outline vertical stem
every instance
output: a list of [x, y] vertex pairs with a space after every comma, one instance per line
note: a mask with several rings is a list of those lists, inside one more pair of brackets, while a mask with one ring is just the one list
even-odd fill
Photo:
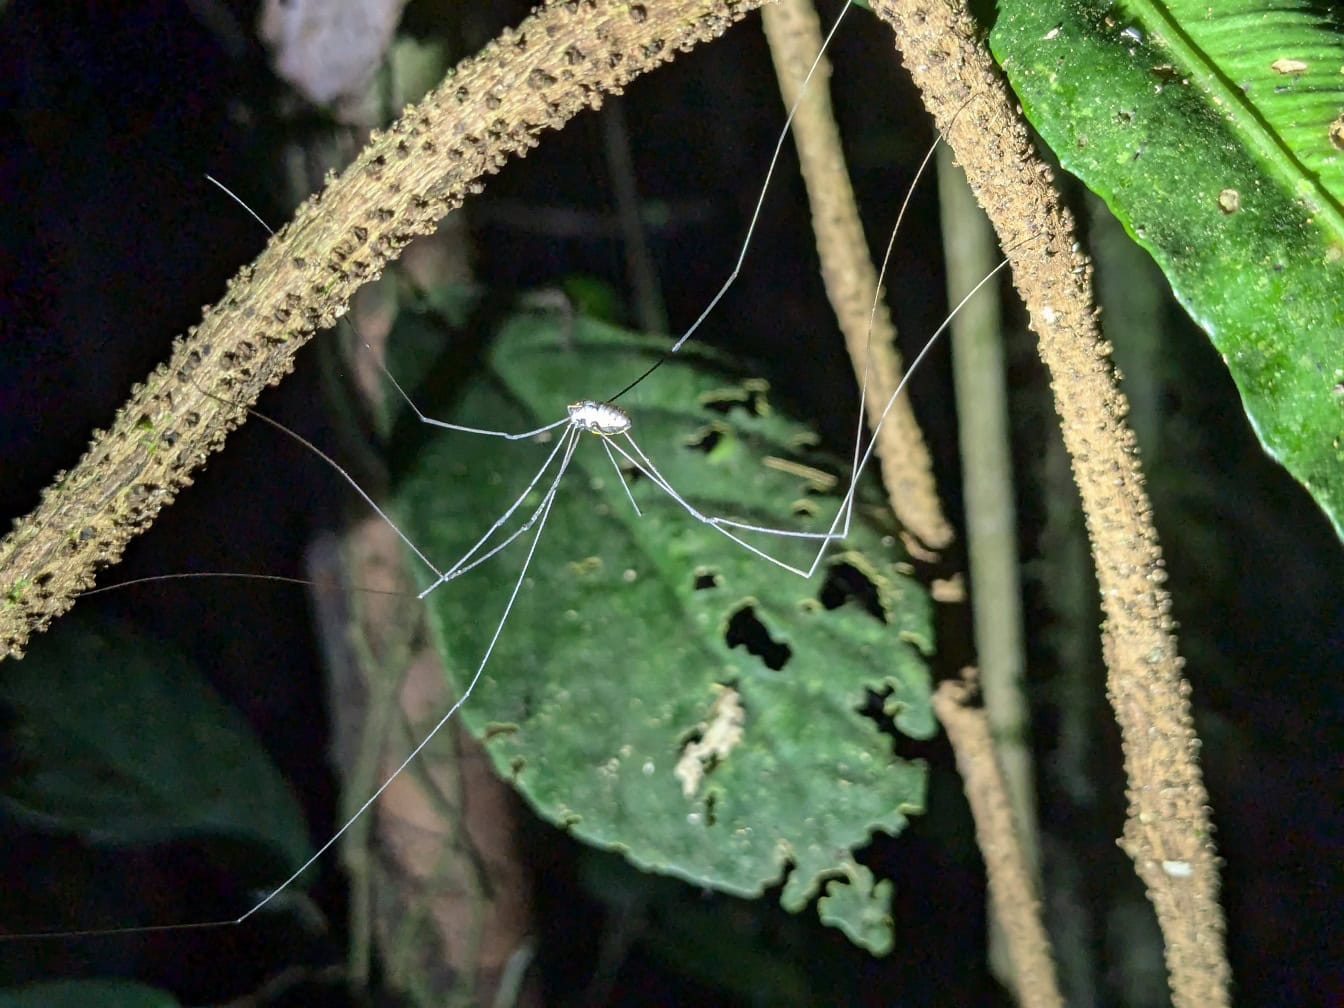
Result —
[[668, 332], [668, 323], [656, 266], [648, 246], [647, 235], [644, 227], [624, 108], [623, 99], [619, 97], [607, 103], [602, 116], [602, 127], [605, 151], [615, 198], [618, 221], [625, 250], [627, 277], [634, 290], [638, 325], [645, 332]]
[[951, 741], [976, 825], [977, 843], [985, 860], [994, 917], [1003, 929], [1015, 994], [1020, 1004], [1032, 1008], [1056, 1008], [1064, 1003], [1056, 984], [1049, 942], [1040, 920], [1039, 904], [1021, 847], [1012, 841], [1015, 834], [1013, 815], [1006, 798], [1007, 790], [995, 754], [989, 724], [983, 712], [967, 705], [972, 693], [968, 684], [949, 680], [941, 684], [933, 696], [934, 708]]
[[[873, 9], [893, 26], [906, 65], [967, 174], [979, 202], [989, 210], [1039, 338], [1040, 355], [1051, 372], [1056, 407], [1087, 520], [1104, 612], [1102, 647], [1108, 670], [1108, 694], [1122, 737], [1129, 807], [1121, 842], [1145, 885], [1162, 929], [1173, 1003], [1179, 1008], [1202, 1008], [1230, 1003], [1230, 980], [1209, 801], [1200, 770], [1187, 681], [1183, 680], [1162, 556], [1134, 437], [1124, 419], [1128, 408], [1096, 320], [1089, 261], [1079, 250], [1074, 223], [1051, 183], [1053, 173], [1039, 159], [984, 43], [982, 30], [959, 0], [872, 0]], [[956, 115], [974, 97], [973, 115]]]
[[[1030, 746], [1030, 716], [1022, 682], [1025, 664], [1023, 622], [1016, 540], [1016, 516], [999, 299], [981, 296], [968, 304], [952, 321], [953, 368], [964, 491], [967, 545], [975, 644], [986, 715], [1006, 787], [1026, 870], [1039, 890], [1039, 847], [1037, 833], [1034, 766]], [[994, 235], [946, 146], [939, 146], [938, 177], [950, 304], [999, 264]], [[995, 965], [1007, 963], [1002, 932], [992, 926], [990, 958]]]
[[[884, 300], [879, 297], [877, 272], [869, 255], [827, 89], [822, 85], [831, 75], [827, 60], [819, 59], [813, 84], [800, 99], [801, 84], [823, 44], [817, 13], [803, 0], [782, 0], [761, 10], [786, 108], [798, 104], [792, 126], [811, 209], [823, 279], [860, 384], [866, 388], [869, 425], [876, 427], [902, 377], [902, 361], [894, 348], [895, 328]], [[902, 524], [926, 546], [940, 550], [953, 540], [953, 529], [944, 516], [932, 470], [932, 463], [907, 396], [895, 401], [877, 435], [877, 453], [892, 509]]]

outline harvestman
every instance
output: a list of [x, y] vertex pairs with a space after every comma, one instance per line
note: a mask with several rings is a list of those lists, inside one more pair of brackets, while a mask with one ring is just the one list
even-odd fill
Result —
[[[800, 578], [810, 578], [820, 565], [829, 545], [848, 536], [858, 478], [872, 457], [877, 434], [894, 402], [959, 310], [1007, 264], [1003, 261], [964, 296], [916, 355], [888, 399], [866, 449], [860, 449], [867, 381], [861, 383], [859, 417], [850, 483], [827, 532], [809, 532], [752, 524], [701, 512], [670, 484], [633, 437], [631, 416], [614, 402], [639, 384], [691, 338], [737, 279], [752, 241], [776, 166], [801, 99], [849, 7], [845, 5], [830, 29], [780, 132], [742, 245], [730, 275], [694, 322], [659, 359], [608, 401], [583, 400], [570, 404], [564, 417], [535, 429], [515, 433], [457, 425], [425, 415], [385, 367], [386, 379], [422, 423], [446, 430], [513, 441], [527, 440], [564, 428], [556, 444], [522, 491], [469, 550], [447, 568], [439, 569], [342, 465], [303, 437], [259, 413], [252, 414], [303, 444], [345, 480], [435, 577], [417, 596], [422, 599], [441, 586], [484, 563], [536, 527], [504, 609], [475, 670], [461, 694], [385, 780], [311, 856], [287, 878], [238, 918], [204, 922], [48, 933], [50, 937], [197, 929], [242, 923], [272, 902], [327, 852], [383, 794], [470, 698], [492, 655], [526, 577], [559, 488], [582, 435], [597, 435], [636, 514], [640, 513], [617, 456], [664, 493], [690, 517], [706, 525], [749, 552]], [[744, 538], [743, 533], [817, 542], [817, 552], [806, 566], [786, 562]], [[540, 502], [520, 525], [497, 543], [486, 545], [521, 508], [554, 466]], [[878, 282], [879, 289], [913, 190], [936, 150], [937, 141], [926, 155], [903, 202], [886, 249]], [[269, 225], [221, 182], [206, 176], [270, 231]]]
[[[482, 676], [523, 585], [558, 490], [582, 435], [597, 435], [636, 514], [640, 514], [617, 456], [661, 490], [692, 518], [712, 528], [742, 548], [796, 576], [807, 580], [816, 572], [830, 544], [848, 536], [858, 479], [872, 456], [876, 436], [896, 399], [961, 308], [1007, 264], [1001, 263], [961, 299], [915, 357], [887, 401], [867, 447], [860, 451], [857, 435], [850, 484], [827, 532], [809, 532], [765, 526], [702, 513], [671, 485], [634, 438], [630, 414], [610, 401], [582, 400], [569, 405], [565, 417], [537, 428], [515, 433], [457, 425], [425, 415], [391, 374], [384, 369], [385, 377], [422, 423], [446, 430], [513, 441], [531, 439], [565, 427], [565, 431], [529, 482], [472, 547], [450, 566], [441, 571], [343, 467], [306, 439], [299, 439], [339, 474], [393, 531], [435, 577], [418, 595], [420, 599], [492, 558], [536, 526], [503, 612], [476, 668], [461, 694], [393, 771], [318, 850], [284, 882], [236, 920], [210, 923], [242, 923], [285, 890], [346, 833], [415, 759], [468, 700]], [[791, 564], [743, 538], [739, 532], [815, 541], [818, 549], [806, 566]], [[491, 539], [518, 511], [560, 459], [539, 503], [525, 521], [501, 540], [486, 548]], [[754, 215], [736, 268], [715, 297], [715, 303], [735, 280], [756, 223]], [[669, 356], [680, 348], [713, 308], [713, 303], [668, 352]], [[652, 372], [652, 368], [617, 395], [629, 391]], [[905, 210], [904, 204], [892, 235], [893, 244]], [[930, 150], [919, 168], [921, 174], [934, 153]], [[866, 391], [860, 388], [860, 418]]]

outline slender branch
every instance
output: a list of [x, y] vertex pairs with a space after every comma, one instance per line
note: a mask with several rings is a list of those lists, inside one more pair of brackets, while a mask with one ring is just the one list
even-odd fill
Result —
[[994, 918], [1003, 929], [1018, 1003], [1031, 1008], [1051, 1008], [1064, 1004], [1056, 983], [1049, 941], [1041, 921], [1039, 900], [1029, 860], [1020, 842], [1008, 796], [1008, 787], [996, 757], [989, 721], [984, 711], [967, 705], [973, 691], [966, 682], [944, 681], [934, 693], [933, 707], [951, 742], [976, 826], [977, 844], [985, 861]]
[[[1133, 435], [1124, 422], [1126, 409], [1093, 308], [1090, 263], [1079, 251], [1072, 219], [1061, 206], [1049, 168], [1038, 159], [968, 12], [957, 0], [874, 0], [873, 9], [893, 26], [907, 66], [1010, 256], [1015, 284], [1026, 302], [1044, 361], [1052, 373], [1057, 410], [1086, 515], [1104, 608], [1103, 651], [1108, 669], [1108, 691], [1122, 734], [1130, 804], [1121, 844], [1134, 861], [1162, 929], [1174, 1006], [1190, 1008], [1228, 1004], [1230, 975], [1224, 947], [1224, 920], [1218, 901], [1217, 858], [1190, 710], [1188, 685], [1183, 679], [1164, 583], [1165, 573]], [[965, 115], [955, 115], [971, 96], [977, 98]]]
[[[816, 80], [803, 97], [793, 118], [793, 130], [811, 210], [823, 280], [860, 383], [867, 383], [866, 403], [870, 427], [876, 427], [902, 376], [902, 362], [895, 346], [896, 332], [884, 296], [878, 299], [878, 277], [869, 254], [825, 80], [830, 78], [830, 63], [823, 58], [816, 69]], [[896, 401], [877, 435], [877, 453], [892, 509], [902, 524], [926, 546], [941, 550], [953, 540], [953, 531], [942, 511], [928, 451], [907, 396]], [[782, 0], [763, 9], [762, 16], [785, 106], [793, 108], [805, 77], [822, 44], [821, 28], [815, 10], [803, 0]]]
[[[951, 328], [953, 366], [975, 645], [984, 704], [1024, 863], [1032, 879], [1039, 879], [1039, 850], [1035, 768], [1032, 756], [1030, 710], [1023, 679], [1026, 666], [1010, 441], [1010, 424], [999, 298], [977, 298], [954, 318]], [[993, 233], [946, 147], [941, 146], [937, 160], [943, 240], [950, 302], [996, 266], [1000, 258]], [[1000, 922], [990, 930], [990, 961], [995, 970], [1006, 961], [1002, 941], [1014, 937]]]
[[256, 260], [233, 278], [222, 301], [206, 311], [201, 323], [175, 342], [172, 357], [137, 385], [107, 431], [95, 432], [91, 446], [74, 468], [58, 475], [32, 513], [20, 519], [0, 545], [0, 656], [20, 654], [31, 632], [44, 628], [93, 583], [95, 570], [119, 559], [129, 539], [145, 529], [246, 415], [245, 408], [292, 369], [294, 353], [318, 330], [335, 324], [356, 288], [377, 276], [413, 237], [432, 232], [441, 218], [482, 187], [480, 179], [535, 145], [542, 130], [561, 127], [581, 109], [600, 106], [604, 93], [617, 93], [638, 75], [719, 34], [757, 4], [758, 0], [666, 0], [645, 4], [603, 0], [548, 4], [465, 62], [387, 131], [376, 135], [348, 168], [302, 206]]

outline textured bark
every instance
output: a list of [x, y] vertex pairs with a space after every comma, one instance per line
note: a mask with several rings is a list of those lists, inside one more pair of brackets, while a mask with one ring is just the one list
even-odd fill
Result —
[[874, 10], [894, 28], [902, 57], [1008, 255], [1015, 285], [1027, 305], [1043, 361], [1051, 372], [1056, 408], [1086, 517], [1101, 592], [1103, 653], [1108, 669], [1108, 694], [1122, 733], [1129, 809], [1121, 842], [1145, 884], [1164, 936], [1165, 953], [1175, 1008], [1204, 1008], [1228, 1003], [1230, 978], [1208, 799], [1197, 758], [1198, 745], [1171, 617], [1163, 563], [1133, 434], [1124, 421], [1127, 409], [1093, 306], [1090, 263], [1080, 251], [1073, 220], [1060, 203], [1049, 168], [1035, 155], [1028, 134], [967, 10], [955, 0], [874, 0]]
[[0, 656], [20, 655], [30, 634], [70, 608], [78, 594], [93, 585], [96, 569], [118, 561], [129, 539], [146, 528], [243, 419], [261, 391], [292, 370], [294, 353], [318, 330], [335, 324], [357, 287], [375, 278], [413, 237], [432, 232], [441, 218], [481, 188], [481, 178], [537, 144], [541, 131], [561, 127], [581, 109], [600, 106], [604, 93], [618, 93], [630, 80], [723, 31], [756, 4], [677, 0], [648, 4], [571, 2], [548, 5], [466, 61], [389, 129], [376, 135], [350, 166], [302, 206], [256, 260], [233, 277], [223, 301], [206, 310], [202, 322], [176, 341], [171, 358], [136, 387], [108, 430], [95, 432], [91, 446], [74, 468], [57, 476], [34, 511], [21, 519], [0, 545]]

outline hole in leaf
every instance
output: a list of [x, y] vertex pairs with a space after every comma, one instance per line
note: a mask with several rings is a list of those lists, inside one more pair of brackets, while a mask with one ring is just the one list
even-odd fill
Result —
[[686, 443], [688, 447], [709, 454], [722, 439], [723, 433], [713, 426], [705, 428], [700, 432], [688, 439]]
[[702, 402], [705, 409], [725, 416], [735, 408], [744, 408], [750, 415], [759, 417], [768, 413], [766, 394], [768, 386], [764, 381], [748, 381], [739, 387], [725, 390], [707, 397]]
[[694, 590], [698, 591], [712, 589], [718, 586], [720, 582], [720, 578], [717, 572], [711, 569], [701, 567], [696, 570], [694, 578]]
[[781, 670], [792, 655], [791, 647], [773, 640], [766, 626], [757, 617], [753, 606], [747, 605], [737, 610], [729, 620], [725, 640], [730, 648], [742, 646], [751, 654], [759, 658], [772, 670]]
[[[820, 509], [814, 501], [806, 498], [800, 498], [791, 504], [791, 512], [794, 517], [799, 518], [814, 518], [819, 515]], [[822, 492], [809, 487], [807, 493], [818, 493]]]
[[841, 562], [832, 564], [818, 595], [819, 600], [827, 610], [834, 610], [853, 600], [872, 616], [882, 622], [887, 622], [876, 585], [861, 571], [852, 564]]
[[874, 722], [889, 739], [896, 754], [903, 759], [911, 760], [930, 757], [931, 752], [930, 741], [911, 738], [897, 724], [898, 719], [908, 712], [908, 706], [890, 686], [879, 690], [866, 690], [864, 702], [855, 708], [858, 713]]

